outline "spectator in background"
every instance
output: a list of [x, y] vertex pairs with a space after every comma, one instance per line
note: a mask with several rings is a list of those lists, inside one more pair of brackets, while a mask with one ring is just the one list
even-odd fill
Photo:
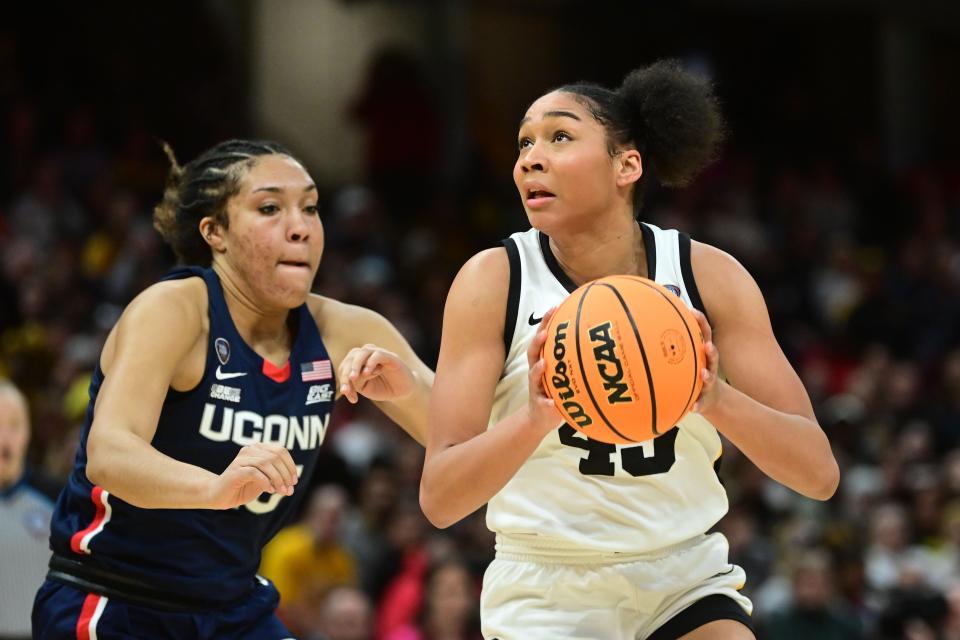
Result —
[[315, 598], [338, 586], [353, 586], [356, 582], [356, 568], [353, 556], [340, 540], [339, 535], [344, 512], [347, 505], [347, 496], [341, 488], [333, 485], [327, 485], [318, 488], [313, 494], [303, 522], [285, 528], [264, 548], [260, 573], [273, 581], [280, 594], [279, 615], [295, 633], [308, 628]]
[[359, 586], [371, 600], [377, 601], [386, 587], [386, 581], [390, 577], [384, 568], [384, 564], [392, 564], [390, 559], [391, 553], [387, 540], [387, 530], [397, 497], [397, 474], [386, 459], [376, 459], [363, 477], [359, 492], [359, 505], [345, 516], [344, 540], [357, 562]]
[[858, 620], [844, 608], [838, 606], [833, 587], [834, 581], [829, 557], [823, 550], [810, 550], [801, 556], [793, 571], [792, 578], [792, 601], [786, 609], [774, 613], [770, 618], [766, 628], [757, 636], [770, 640], [860, 640], [864, 636]]
[[31, 633], [30, 613], [36, 586], [43, 581], [49, 557], [48, 540], [54, 500], [59, 489], [49, 481], [33, 472], [26, 465], [27, 448], [30, 437], [30, 423], [27, 402], [20, 390], [11, 382], [0, 379], [0, 562], [3, 566], [0, 575], [0, 638], [29, 638]]
[[319, 609], [318, 621], [315, 628], [304, 636], [309, 640], [373, 640], [373, 608], [370, 601], [362, 591], [351, 587], [337, 587], [328, 593]]
[[378, 605], [376, 627], [377, 637], [387, 637], [389, 633], [414, 621], [422, 602], [425, 576], [430, 565], [431, 556], [425, 538], [428, 526], [418, 505], [413, 499], [400, 501], [393, 511], [386, 531], [390, 554], [381, 568], [387, 572], [384, 577], [393, 576], [388, 582]]
[[477, 606], [477, 589], [466, 566], [461, 560], [451, 559], [435, 563], [429, 570], [425, 579], [424, 596], [417, 622], [399, 627], [385, 636], [386, 640], [482, 640], [479, 624], [479, 614]]

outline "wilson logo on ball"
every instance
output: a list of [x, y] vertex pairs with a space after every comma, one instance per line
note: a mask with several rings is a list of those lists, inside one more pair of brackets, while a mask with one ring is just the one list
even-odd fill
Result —
[[702, 335], [695, 317], [678, 296], [650, 280], [634, 276], [609, 276], [584, 285], [569, 295], [551, 317], [544, 349], [545, 364], [544, 387], [568, 423], [591, 439], [614, 444], [638, 443], [667, 432], [686, 415], [698, 397], [702, 384], [700, 373], [705, 361]]
[[565, 359], [568, 322], [556, 324], [554, 335], [552, 352], [554, 357], [553, 373], [551, 380], [554, 391], [554, 398], [567, 420], [580, 427], [587, 427], [592, 423], [592, 419], [585, 413], [581, 403], [571, 399], [578, 394], [571, 386], [571, 380], [568, 374], [568, 367]]

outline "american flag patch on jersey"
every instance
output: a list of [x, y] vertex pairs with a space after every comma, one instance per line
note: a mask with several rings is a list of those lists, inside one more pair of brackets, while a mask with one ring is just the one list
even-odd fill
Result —
[[332, 372], [332, 366], [329, 359], [324, 359], [300, 364], [302, 382], [331, 379], [333, 377]]

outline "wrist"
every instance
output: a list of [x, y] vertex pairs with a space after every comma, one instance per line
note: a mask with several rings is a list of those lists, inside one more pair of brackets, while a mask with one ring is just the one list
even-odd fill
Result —
[[220, 484], [221, 476], [213, 473], [202, 468], [192, 481], [192, 493], [197, 497], [200, 504], [198, 508], [216, 510], [222, 510], [230, 507], [223, 505], [223, 498], [220, 494]]
[[712, 423], [716, 423], [717, 420], [721, 420], [725, 409], [728, 392], [730, 388], [726, 381], [718, 378], [711, 389], [706, 404], [705, 402], [698, 413]]

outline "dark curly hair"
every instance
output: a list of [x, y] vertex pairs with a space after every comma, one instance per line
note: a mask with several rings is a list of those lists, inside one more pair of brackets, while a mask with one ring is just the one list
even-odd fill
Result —
[[216, 145], [182, 167], [178, 164], [171, 147], [164, 142], [163, 147], [171, 163], [171, 167], [162, 200], [154, 207], [153, 226], [171, 247], [181, 264], [208, 266], [212, 263], [211, 249], [199, 232], [199, 224], [202, 218], [211, 216], [224, 228], [229, 227], [226, 206], [229, 199], [238, 193], [243, 176], [260, 156], [279, 154], [293, 157], [291, 153], [278, 143], [269, 141], [229, 140]]
[[573, 95], [607, 131], [609, 154], [614, 155], [625, 147], [633, 146], [639, 151], [644, 162], [644, 172], [634, 191], [634, 212], [639, 213], [651, 171], [662, 185], [673, 187], [686, 185], [713, 159], [725, 134], [725, 125], [712, 84], [707, 78], [684, 70], [677, 60], [662, 60], [628, 73], [619, 88], [614, 91], [593, 83], [581, 82], [561, 86], [557, 90]]

